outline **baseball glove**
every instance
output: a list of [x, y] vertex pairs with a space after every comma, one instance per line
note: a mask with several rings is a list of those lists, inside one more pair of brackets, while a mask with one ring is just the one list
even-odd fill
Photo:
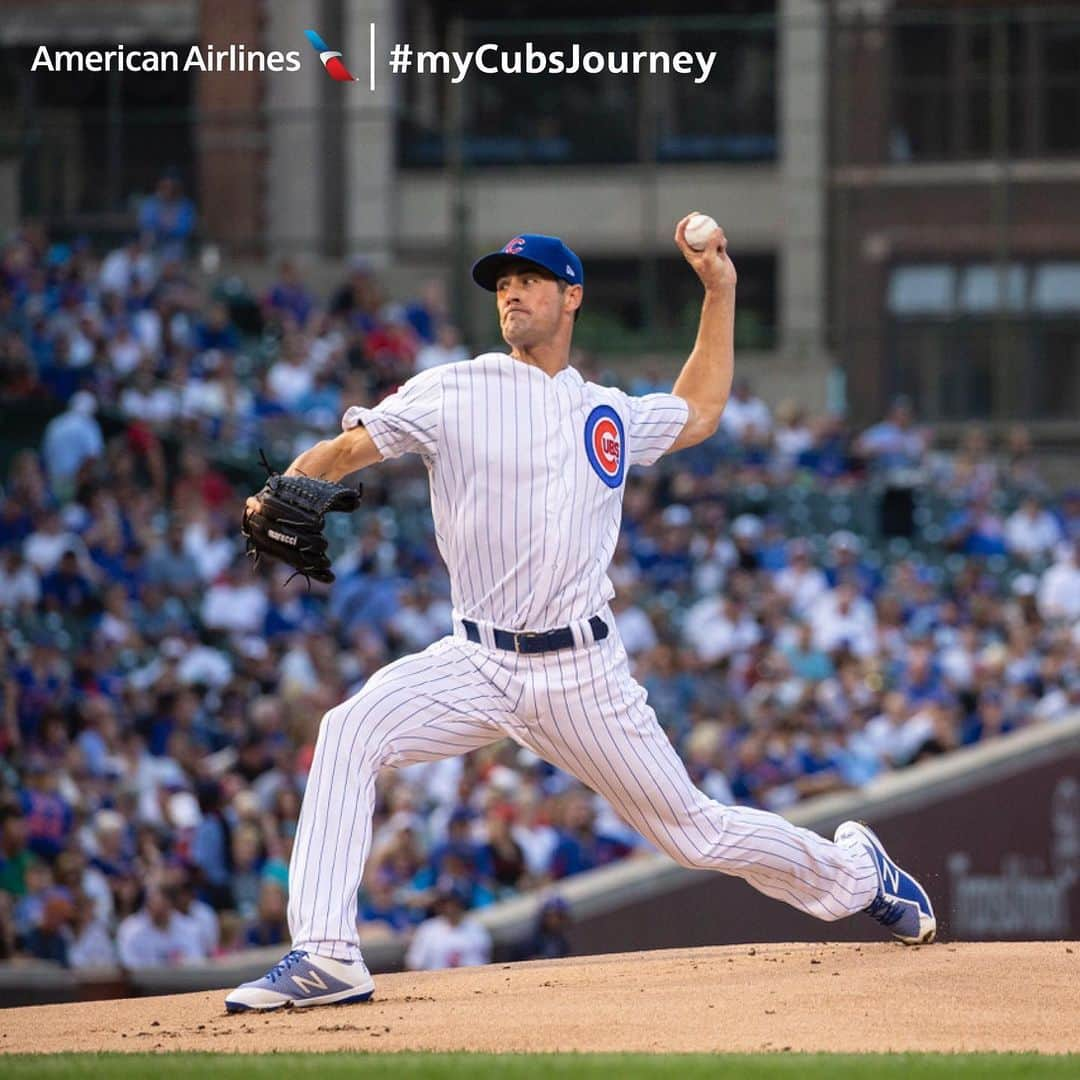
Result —
[[265, 484], [256, 497], [261, 505], [257, 513], [245, 508], [241, 527], [246, 543], [246, 552], [256, 566], [263, 555], [280, 560], [293, 568], [295, 572], [288, 580], [297, 575], [327, 583], [335, 580], [327, 553], [327, 540], [323, 534], [326, 512], [354, 512], [361, 502], [362, 487], [351, 487], [311, 477], [270, 472]]

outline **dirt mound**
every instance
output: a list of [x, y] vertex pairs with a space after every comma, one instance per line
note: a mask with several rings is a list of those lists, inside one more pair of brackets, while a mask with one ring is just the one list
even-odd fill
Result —
[[247, 1052], [352, 1050], [585, 1051], [1080, 1051], [1080, 946], [1069, 943], [944, 944], [910, 949], [897, 945], [783, 944], [661, 951], [428, 973], [377, 976], [376, 1000], [368, 1004], [227, 1017], [221, 992], [8, 1010], [2, 1014], [0, 1050], [14, 1052], [190, 1050]]

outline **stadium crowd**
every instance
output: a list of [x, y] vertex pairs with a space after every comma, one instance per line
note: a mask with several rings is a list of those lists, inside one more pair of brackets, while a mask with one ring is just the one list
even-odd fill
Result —
[[[315, 295], [289, 260], [262, 297], [204, 284], [183, 249], [196, 218], [179, 193], [165, 185], [132, 240], [101, 255], [84, 243], [56, 243], [28, 225], [0, 248], [0, 382], [5, 418], [33, 408], [53, 413], [36, 444], [13, 451], [0, 488], [0, 958], [39, 958], [74, 967], [174, 965], [286, 941], [287, 864], [319, 718], [391, 658], [422, 647], [450, 628], [449, 584], [434, 544], [424, 469], [415, 461], [385, 463], [366, 477], [367, 499], [352, 522], [335, 522], [336, 583], [308, 588], [276, 566], [250, 567], [238, 542], [239, 507], [259, 477], [230, 465], [266, 445], [278, 463], [335, 429], [345, 405], [376, 401], [415, 371], [467, 356], [436, 284], [410, 304], [387, 303], [369, 265], [357, 260], [328, 300]], [[974, 426], [954, 453], [940, 453], [903, 399], [878, 424], [855, 434], [840, 416], [809, 417], [792, 401], [769, 407], [740, 379], [715, 439], [627, 479], [624, 526], [612, 567], [614, 617], [652, 704], [699, 786], [716, 798], [779, 810], [816, 793], [863, 785], [883, 772], [1080, 709], [1080, 492], [1050, 492], [1020, 427], [996, 450]], [[599, 798], [507, 740], [468, 756], [385, 774], [379, 782], [373, 850], [357, 910], [363, 937], [409, 935], [408, 964], [422, 967], [486, 961], [491, 942], [469, 911], [643, 850], [643, 843]], [[554, 894], [525, 955], [565, 954], [568, 911]], [[575, 357], [591, 378], [606, 379], [587, 356]], [[659, 387], [648, 375], [634, 378], [632, 393]]]

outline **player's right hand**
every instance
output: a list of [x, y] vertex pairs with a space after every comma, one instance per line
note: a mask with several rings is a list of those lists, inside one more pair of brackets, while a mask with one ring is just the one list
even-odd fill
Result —
[[261, 504], [256, 496], [249, 496], [246, 501], [245, 506], [245, 510], [250, 513], [259, 513], [261, 510]]
[[718, 290], [735, 287], [737, 276], [735, 267], [727, 252], [727, 240], [723, 229], [719, 226], [709, 237], [703, 249], [698, 251], [689, 246], [685, 238], [685, 232], [688, 220], [699, 211], [692, 211], [677, 223], [674, 238], [676, 243], [686, 260], [693, 268], [707, 291]]

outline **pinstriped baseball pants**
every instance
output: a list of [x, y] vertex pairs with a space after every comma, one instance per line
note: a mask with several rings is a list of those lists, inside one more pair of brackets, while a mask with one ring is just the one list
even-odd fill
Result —
[[616, 634], [593, 646], [529, 656], [495, 650], [451, 636], [381, 669], [356, 695], [323, 715], [302, 807], [290, 867], [289, 921], [294, 947], [346, 960], [358, 957], [357, 894], [371, 843], [375, 782], [378, 770], [460, 754], [508, 736], [570, 774], [606, 798], [625, 821], [681, 865], [740, 876], [758, 890], [825, 921], [838, 919], [864, 909], [877, 895], [877, 878], [870, 856], [838, 845], [773, 813], [715, 802], [695, 787], [648, 704], [644, 689], [633, 680], [621, 641]]

